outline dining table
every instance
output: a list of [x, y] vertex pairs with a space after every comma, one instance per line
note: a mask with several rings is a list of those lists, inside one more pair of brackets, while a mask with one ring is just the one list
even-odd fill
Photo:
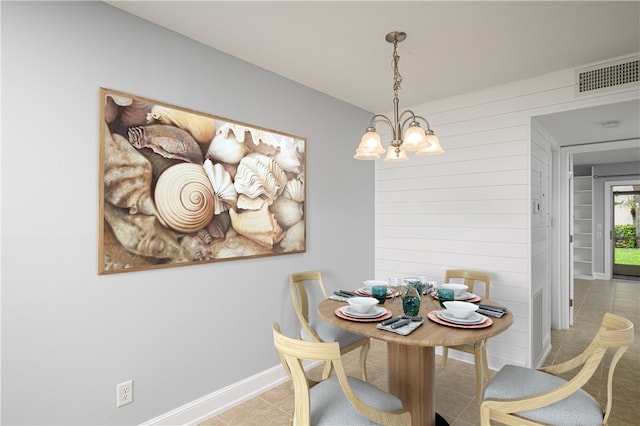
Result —
[[[402, 400], [404, 409], [411, 412], [412, 425], [429, 426], [447, 424], [445, 419], [435, 413], [435, 374], [436, 346], [450, 346], [474, 342], [490, 338], [503, 332], [513, 323], [514, 317], [510, 310], [500, 318], [489, 317], [490, 326], [472, 328], [449, 326], [438, 320], [434, 313], [442, 309], [436, 299], [428, 294], [422, 297], [419, 315], [423, 317], [424, 323], [407, 335], [403, 335], [377, 328], [378, 321], [361, 321], [345, 319], [344, 315], [339, 316], [341, 307], [347, 305], [344, 301], [325, 299], [318, 306], [319, 316], [330, 324], [350, 332], [387, 342], [387, 359], [388, 391]], [[395, 297], [378, 306], [388, 309], [393, 317], [403, 315], [402, 297]], [[502, 306], [493, 300], [481, 300], [483, 304]]]

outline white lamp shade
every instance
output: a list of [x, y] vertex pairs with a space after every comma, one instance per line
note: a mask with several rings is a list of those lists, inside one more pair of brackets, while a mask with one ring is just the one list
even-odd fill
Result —
[[396, 148], [392, 145], [391, 144], [388, 148], [386, 158], [385, 156], [384, 162], [390, 162], [405, 161], [409, 159], [409, 158], [405, 151], [401, 148], [400, 147], [399, 152], [396, 152]]
[[380, 137], [378, 133], [374, 131], [367, 131], [362, 137], [359, 145], [357, 149], [357, 153], [359, 151], [364, 154], [366, 153], [380, 156], [379, 155], [385, 152], [384, 148], [382, 146]]
[[404, 135], [404, 140], [402, 145], [402, 149], [406, 151], [417, 151], [422, 148], [427, 144], [427, 136], [422, 128], [418, 125], [408, 127]]
[[376, 154], [368, 153], [369, 152], [358, 150], [357, 148], [356, 153], [353, 157], [354, 159], [361, 160], [376, 160], [380, 158], [380, 154]]
[[426, 135], [427, 140], [427, 144], [423, 147], [417, 151], [416, 155], [432, 155], [444, 153], [444, 151], [440, 145], [438, 137], [434, 133]]

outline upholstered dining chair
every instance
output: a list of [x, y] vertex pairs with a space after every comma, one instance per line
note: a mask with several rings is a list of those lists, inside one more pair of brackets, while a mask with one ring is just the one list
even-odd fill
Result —
[[[299, 339], [307, 341], [320, 342], [335, 342], [339, 344], [341, 355], [360, 348], [359, 356], [362, 379], [367, 382], [366, 361], [370, 345], [370, 339], [347, 331], [334, 326], [321, 319], [316, 315], [310, 316], [310, 308], [311, 301], [315, 302], [313, 308], [322, 300], [314, 300], [313, 296], [328, 298], [320, 271], [308, 271], [290, 274], [290, 286], [294, 308], [301, 326]], [[322, 377], [325, 379], [331, 374], [332, 362], [326, 362]], [[321, 294], [317, 293], [318, 288]]]
[[[476, 399], [479, 404], [482, 400], [482, 394], [485, 381], [488, 381], [490, 374], [487, 361], [486, 350], [486, 340], [481, 340], [473, 343], [463, 344], [449, 347], [443, 347], [442, 356], [442, 362], [443, 368], [446, 368], [448, 356], [448, 349], [450, 348], [474, 355], [474, 361], [476, 373]], [[459, 270], [446, 270], [444, 283], [455, 282], [460, 282], [468, 286], [468, 291], [475, 294], [475, 284], [478, 282], [483, 284], [484, 288], [484, 298], [490, 298], [490, 277], [487, 273], [476, 271], [457, 269]]]
[[[276, 322], [273, 326], [274, 343], [285, 369], [289, 373], [293, 383], [294, 395], [294, 410], [290, 423], [294, 425], [371, 425], [375, 424], [390, 425], [411, 425], [411, 413], [403, 410], [402, 402], [396, 397], [368, 383], [346, 375], [342, 361], [340, 348], [337, 342], [324, 343], [303, 341], [285, 336], [280, 331], [279, 326]], [[319, 382], [309, 379], [302, 365], [302, 360], [330, 362], [336, 374]]]
[[[606, 425], [611, 411], [612, 401], [612, 382], [614, 370], [621, 357], [634, 340], [633, 323], [625, 318], [611, 313], [605, 313], [599, 330], [584, 352], [567, 361], [535, 370], [519, 366], [507, 365], [498, 371], [485, 390], [485, 399], [481, 405], [481, 425], [488, 426], [492, 419], [508, 425], [540, 425], [544, 424], [567, 425]], [[608, 348], [618, 348], [610, 359], [607, 378], [607, 402], [604, 411], [597, 400], [581, 388], [589, 381], [603, 361]], [[580, 368], [571, 378], [563, 378], [558, 375]]]

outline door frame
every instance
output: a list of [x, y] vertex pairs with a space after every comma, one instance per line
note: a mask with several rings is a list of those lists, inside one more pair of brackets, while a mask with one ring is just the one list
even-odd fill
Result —
[[613, 186], [628, 186], [637, 185], [640, 183], [640, 179], [605, 180], [604, 183], [604, 202], [605, 206], [604, 215], [604, 221], [605, 227], [604, 231], [606, 236], [604, 243], [604, 252], [605, 256], [604, 263], [604, 275], [606, 280], [611, 280], [613, 275], [613, 256], [612, 237], [614, 229], [613, 228], [613, 218], [612, 214], [613, 208]]
[[553, 297], [558, 298], [559, 303], [555, 306], [559, 311], [557, 327], [561, 329], [569, 328], [571, 322], [569, 304], [570, 296], [573, 292], [573, 279], [569, 278], [573, 276], [573, 264], [569, 262], [570, 258], [570, 224], [572, 220], [570, 202], [571, 198], [569, 180], [572, 174], [569, 157], [581, 153], [605, 151], [617, 149], [640, 148], [640, 142], [637, 138], [629, 140], [617, 141], [580, 145], [565, 146], [560, 148], [560, 173], [559, 177], [560, 189], [560, 216], [558, 221], [561, 225], [552, 232], [559, 232], [561, 266], [560, 270], [559, 285], [552, 289]]

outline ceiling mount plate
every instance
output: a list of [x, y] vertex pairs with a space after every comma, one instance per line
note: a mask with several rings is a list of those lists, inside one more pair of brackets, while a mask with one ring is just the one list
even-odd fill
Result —
[[402, 32], [395, 31], [388, 33], [385, 38], [387, 42], [392, 43], [396, 42], [401, 42], [406, 39], [406, 33]]

